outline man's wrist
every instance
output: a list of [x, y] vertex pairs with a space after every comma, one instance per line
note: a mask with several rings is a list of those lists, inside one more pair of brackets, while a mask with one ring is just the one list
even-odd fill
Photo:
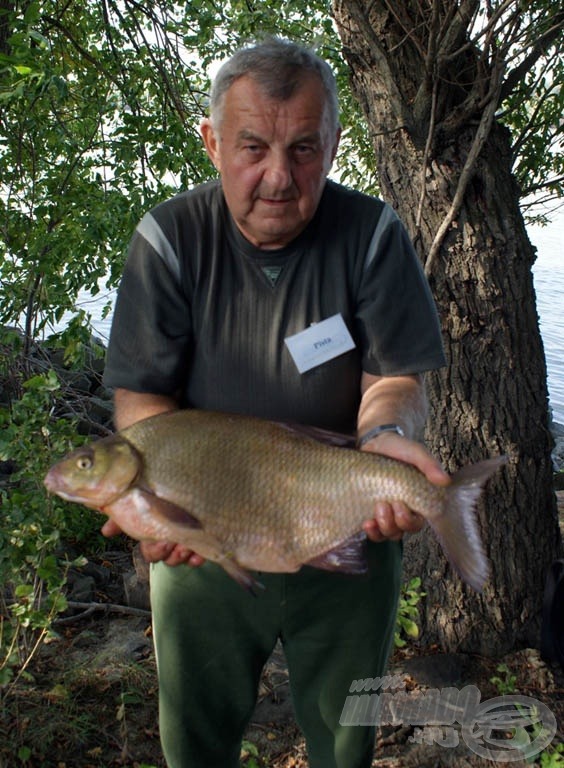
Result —
[[366, 443], [376, 438], [382, 434], [389, 432], [395, 433], [405, 438], [405, 434], [402, 428], [397, 424], [390, 423], [377, 426], [370, 429], [361, 436], [358, 437], [357, 444], [358, 448], [362, 448]]

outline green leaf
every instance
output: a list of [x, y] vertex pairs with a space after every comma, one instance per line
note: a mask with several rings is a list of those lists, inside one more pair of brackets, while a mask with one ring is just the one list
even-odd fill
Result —
[[399, 621], [402, 628], [408, 637], [415, 639], [419, 636], [419, 629], [416, 623], [413, 621], [400, 617]]
[[15, 592], [15, 596], [19, 598], [28, 598], [33, 596], [34, 590], [33, 585], [25, 584], [21, 584], [16, 587]]
[[0, 688], [9, 684], [13, 678], [14, 674], [13, 668], [6, 666], [1, 668], [0, 669]]
[[31, 757], [32, 753], [31, 749], [29, 747], [25, 746], [21, 746], [18, 750], [17, 755], [18, 759], [25, 762], [26, 761]]
[[39, 4], [38, 2], [30, 2], [25, 9], [23, 20], [25, 25], [32, 25], [38, 20], [40, 11]]

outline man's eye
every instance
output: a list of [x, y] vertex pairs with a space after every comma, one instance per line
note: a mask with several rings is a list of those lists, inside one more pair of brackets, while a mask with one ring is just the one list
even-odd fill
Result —
[[294, 152], [297, 158], [301, 159], [308, 158], [313, 155], [315, 151], [314, 147], [310, 145], [301, 144], [294, 147]]

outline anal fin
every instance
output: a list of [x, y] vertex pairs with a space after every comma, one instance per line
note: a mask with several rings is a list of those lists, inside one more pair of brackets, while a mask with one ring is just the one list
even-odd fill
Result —
[[265, 589], [264, 585], [259, 582], [245, 569], [234, 559], [228, 555], [226, 555], [215, 561], [219, 565], [224, 569], [229, 576], [254, 596], [257, 597], [257, 590], [261, 590]]
[[366, 554], [366, 534], [360, 531], [334, 548], [323, 554], [312, 559], [305, 564], [319, 569], [355, 575], [362, 575], [366, 573], [368, 569]]

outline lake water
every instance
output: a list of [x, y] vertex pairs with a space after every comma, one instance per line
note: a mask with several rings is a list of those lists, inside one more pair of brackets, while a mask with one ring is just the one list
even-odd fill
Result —
[[[549, 398], [554, 420], [560, 424], [564, 424], [564, 249], [562, 249], [562, 235], [564, 231], [564, 207], [553, 216], [551, 224], [546, 227], [530, 226], [528, 230], [530, 238], [538, 251], [538, 257], [533, 269], [535, 287], [537, 295], [537, 306], [547, 362]], [[114, 294], [103, 291], [94, 299], [84, 295], [80, 297], [80, 306], [91, 313], [96, 334], [106, 341], [109, 335], [111, 316], [101, 319], [102, 310], [108, 299], [112, 300]]]
[[537, 249], [537, 260], [533, 268], [534, 281], [537, 297], [537, 307], [547, 363], [549, 399], [554, 421], [564, 425], [564, 251], [562, 244], [564, 229], [564, 208], [561, 208], [552, 218], [551, 224], [546, 227], [530, 226], [528, 230], [530, 239]]

